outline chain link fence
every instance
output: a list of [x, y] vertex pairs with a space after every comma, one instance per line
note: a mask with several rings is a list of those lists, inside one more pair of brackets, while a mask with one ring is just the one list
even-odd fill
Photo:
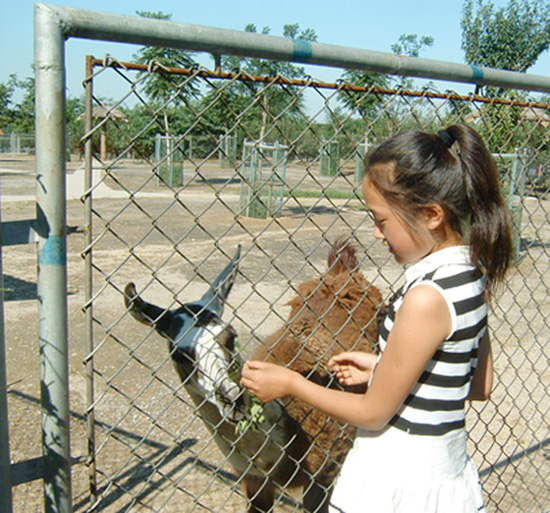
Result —
[[[454, 123], [468, 123], [482, 133], [499, 163], [504, 189], [513, 212], [517, 259], [512, 272], [495, 305], [490, 327], [494, 343], [496, 385], [490, 402], [470, 405], [468, 412], [470, 451], [480, 471], [489, 512], [541, 512], [550, 510], [549, 311], [548, 307], [550, 235], [549, 106], [514, 90], [492, 98], [413, 87], [391, 89], [277, 77], [252, 76], [242, 71], [223, 73], [200, 68], [184, 69], [89, 59], [90, 75], [86, 79], [89, 129], [82, 140], [88, 147], [86, 166], [75, 172], [72, 181], [81, 185], [87, 241], [82, 250], [88, 287], [82, 309], [86, 321], [71, 319], [87, 335], [87, 416], [87, 478], [76, 478], [77, 510], [95, 511], [216, 512], [243, 511], [247, 506], [241, 487], [245, 474], [254, 472], [254, 457], [239, 472], [231, 462], [240, 449], [219, 446], [221, 425], [207, 424], [196, 413], [202, 407], [174, 370], [169, 349], [154, 328], [135, 322], [124, 302], [124, 287], [133, 281], [143, 299], [166, 309], [199, 300], [241, 246], [241, 256], [234, 284], [227, 299], [223, 319], [236, 330], [239, 352], [244, 358], [289, 320], [288, 301], [298, 294], [298, 284], [326, 275], [329, 247], [340, 235], [352, 238], [362, 272], [386, 299], [402, 284], [403, 271], [372, 237], [373, 227], [360, 199], [361, 159], [367, 149], [396, 132], [412, 128], [436, 130]], [[283, 486], [275, 496], [275, 510], [301, 511], [301, 496]], [[161, 76], [170, 86], [167, 96], [153, 99], [144, 92], [145, 85]], [[106, 101], [109, 91], [102, 83], [125, 83], [126, 93]], [[250, 426], [237, 438], [253, 445], [257, 436]], [[101, 118], [92, 118], [93, 107], [107, 106]], [[102, 132], [108, 153], [100, 155]], [[110, 116], [115, 109], [126, 116]]]
[[0, 135], [0, 153], [4, 154], [25, 155], [34, 155], [35, 149], [35, 141], [34, 134], [23, 134], [12, 133], [5, 135]]

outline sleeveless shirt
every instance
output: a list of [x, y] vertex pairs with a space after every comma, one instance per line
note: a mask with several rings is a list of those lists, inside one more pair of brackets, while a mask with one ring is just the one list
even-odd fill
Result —
[[487, 329], [487, 304], [485, 298], [485, 278], [478, 268], [472, 264], [468, 246], [454, 246], [429, 255], [405, 271], [406, 284], [391, 298], [387, 313], [379, 325], [379, 342], [382, 355], [397, 312], [407, 291], [419, 285], [428, 285], [437, 289], [448, 304], [452, 322], [451, 334], [443, 341], [399, 410], [390, 422], [394, 427], [415, 435], [439, 436], [465, 427], [465, 401], [469, 393], [470, 385], [477, 362], [477, 354], [480, 341]]

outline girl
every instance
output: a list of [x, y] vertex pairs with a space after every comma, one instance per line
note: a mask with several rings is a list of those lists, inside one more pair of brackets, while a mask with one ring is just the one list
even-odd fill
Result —
[[343, 466], [331, 500], [331, 511], [349, 513], [367, 512], [459, 513], [485, 511], [477, 472], [466, 453], [465, 400], [487, 400], [492, 386], [492, 359], [487, 327], [487, 304], [496, 286], [502, 281], [511, 262], [512, 246], [508, 213], [499, 186], [499, 177], [495, 162], [478, 134], [464, 125], [454, 125], [436, 134], [414, 131], [395, 136], [378, 147], [366, 160], [363, 192], [368, 209], [374, 220], [374, 236], [384, 242], [399, 263], [411, 264], [406, 271], [406, 283], [393, 297], [379, 331], [380, 356], [350, 351], [334, 357], [329, 364], [343, 386], [369, 383], [366, 393], [359, 394], [323, 388], [289, 369], [264, 362], [248, 361], [243, 368], [242, 383], [263, 402], [287, 396], [298, 398], [334, 417], [358, 427], [355, 443]]

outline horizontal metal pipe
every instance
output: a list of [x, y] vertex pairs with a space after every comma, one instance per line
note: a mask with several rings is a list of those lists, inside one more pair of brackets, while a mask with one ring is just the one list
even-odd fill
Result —
[[[449, 91], [441, 93], [427, 90], [411, 90], [407, 91], [369, 86], [362, 86], [341, 82], [322, 82], [311, 78], [303, 79], [291, 79], [281, 76], [275, 77], [252, 75], [248, 73], [212, 71], [202, 68], [177, 68], [162, 65], [162, 69], [172, 75], [195, 76], [203, 78], [212, 78], [226, 80], [238, 80], [244, 82], [250, 81], [257, 83], [276, 83], [301, 87], [312, 87], [316, 89], [326, 89], [346, 91], [353, 91], [361, 93], [369, 92], [373, 94], [382, 94], [394, 96], [398, 94], [404, 97], [416, 97], [484, 103], [532, 108], [550, 109], [548, 104], [529, 100], [513, 99], [498, 97], [487, 97], [470, 93], [463, 95]], [[127, 70], [133, 70], [145, 72], [150, 70], [150, 66], [146, 64], [118, 61], [110, 56], [106, 59], [99, 59], [89, 55], [92, 67], [101, 67], [110, 66], [114, 68], [121, 68]], [[87, 76], [91, 76], [91, 71]]]
[[546, 92], [550, 92], [550, 77], [428, 59], [407, 57], [395, 54], [306, 41], [189, 24], [124, 15], [105, 13], [82, 9], [37, 4], [37, 8], [49, 8], [54, 12], [66, 37], [114, 41], [153, 46], [164, 46], [196, 51], [306, 63], [324, 66], [377, 72], [423, 78]]

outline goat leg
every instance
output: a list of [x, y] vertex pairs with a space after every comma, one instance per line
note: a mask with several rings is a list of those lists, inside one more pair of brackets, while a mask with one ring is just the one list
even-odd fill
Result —
[[272, 511], [274, 500], [274, 487], [267, 477], [262, 477], [250, 475], [246, 475], [244, 482], [244, 486], [246, 495], [249, 501], [248, 513], [267, 513]]

